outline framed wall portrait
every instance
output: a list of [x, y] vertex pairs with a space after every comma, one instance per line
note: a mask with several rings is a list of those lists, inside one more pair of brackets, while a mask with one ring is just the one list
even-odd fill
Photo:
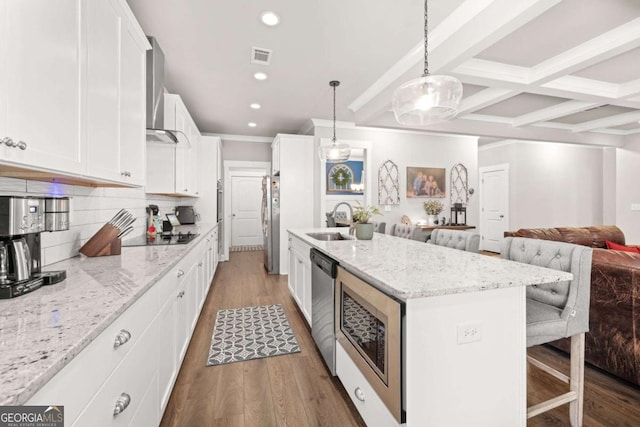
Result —
[[326, 163], [326, 194], [363, 194], [363, 175], [364, 161], [346, 161], [338, 163]]
[[446, 168], [416, 167], [407, 167], [407, 181], [406, 198], [412, 198], [419, 197], [442, 198], [446, 196]]

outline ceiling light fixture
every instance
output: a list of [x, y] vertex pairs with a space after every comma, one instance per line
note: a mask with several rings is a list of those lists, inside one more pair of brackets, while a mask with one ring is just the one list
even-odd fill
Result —
[[270, 26], [275, 26], [279, 24], [280, 20], [279, 16], [275, 13], [271, 11], [266, 11], [261, 14], [261, 20], [265, 25]]
[[265, 80], [267, 79], [267, 75], [265, 73], [261, 72], [258, 72], [254, 74], [254, 78], [258, 80]]
[[328, 84], [333, 88], [333, 133], [332, 144], [318, 147], [318, 153], [321, 160], [329, 162], [339, 162], [348, 160], [350, 155], [351, 149], [347, 144], [337, 143], [336, 134], [336, 87], [340, 85], [340, 81], [332, 81]]
[[257, 110], [261, 108], [261, 104], [257, 103], [252, 103], [251, 105], [250, 103], [250, 108], [255, 109], [253, 110]]
[[254, 122], [249, 122], [248, 125], [250, 127], [254, 128], [258, 125]]
[[459, 79], [451, 76], [441, 75], [430, 75], [428, 67], [428, 0], [425, 0], [424, 21], [424, 72], [422, 77], [408, 81], [396, 89], [393, 95], [392, 102], [395, 118], [399, 123], [409, 125], [427, 125], [449, 120], [456, 116], [463, 91], [462, 85]]

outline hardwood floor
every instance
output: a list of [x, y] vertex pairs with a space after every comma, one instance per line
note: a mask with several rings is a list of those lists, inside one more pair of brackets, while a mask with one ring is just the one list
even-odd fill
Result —
[[[263, 251], [230, 253], [230, 261], [220, 264], [196, 327], [161, 423], [162, 427], [177, 426], [201, 427], [212, 426], [365, 426], [339, 381], [328, 373], [315, 346], [305, 321], [288, 292], [286, 276], [268, 276], [262, 267]], [[299, 353], [209, 367], [205, 366], [217, 310], [268, 304], [282, 304], [301, 348]]]
[[[310, 331], [287, 290], [286, 277], [266, 275], [262, 266], [262, 251], [230, 253], [230, 262], [220, 264], [197, 325], [171, 397], [161, 423], [162, 427], [177, 426], [201, 427], [212, 426], [341, 426], [365, 426], [338, 379], [330, 377], [313, 342]], [[300, 353], [210, 367], [205, 366], [217, 309], [270, 304], [282, 304], [301, 347]], [[640, 389], [630, 386], [587, 366], [585, 374], [585, 409], [584, 426], [589, 427], [640, 427]], [[534, 404], [567, 390], [568, 386], [529, 364], [528, 381], [528, 404]], [[565, 405], [529, 420], [528, 427], [569, 426], [568, 405]], [[568, 357], [545, 346], [530, 348], [529, 353], [540, 360], [568, 373]]]

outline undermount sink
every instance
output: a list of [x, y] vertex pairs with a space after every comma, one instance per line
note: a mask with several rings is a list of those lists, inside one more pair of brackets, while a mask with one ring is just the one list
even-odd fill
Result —
[[355, 238], [350, 236], [346, 236], [340, 233], [336, 232], [321, 232], [317, 233], [305, 233], [309, 236], [317, 240], [327, 241], [348, 240], [352, 240]]

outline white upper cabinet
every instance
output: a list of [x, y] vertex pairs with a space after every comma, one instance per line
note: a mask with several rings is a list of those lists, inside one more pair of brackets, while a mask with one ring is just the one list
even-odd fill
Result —
[[75, 182], [97, 182], [144, 186], [145, 174], [145, 55], [149, 45], [125, 0], [3, 0], [0, 4], [0, 52], [3, 64], [0, 71], [0, 164], [17, 166], [26, 171], [22, 176], [35, 178], [45, 171], [48, 177], [73, 178]]
[[0, 152], [0, 161], [5, 163], [34, 166], [65, 171], [71, 173], [82, 173], [84, 164], [82, 145], [81, 116], [81, 75], [82, 61], [81, 0], [3, 0], [0, 4], [0, 52], [2, 59], [0, 70], [0, 138], [4, 143]]
[[87, 175], [107, 180], [133, 185], [145, 185], [145, 70], [146, 48], [136, 36], [136, 23], [129, 21], [119, 0], [103, 0], [87, 2], [87, 49], [89, 53], [87, 60], [87, 115], [86, 119], [87, 139]]
[[179, 141], [176, 145], [164, 143], [147, 142], [147, 178], [146, 193], [165, 194], [195, 197], [199, 197], [199, 167], [197, 158], [201, 135], [179, 95], [171, 94], [164, 94], [165, 114], [165, 129], [170, 130], [175, 130]]

